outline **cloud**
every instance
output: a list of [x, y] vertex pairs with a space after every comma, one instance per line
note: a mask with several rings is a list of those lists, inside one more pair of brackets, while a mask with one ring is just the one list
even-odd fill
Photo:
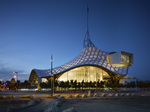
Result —
[[12, 72], [18, 72], [18, 79], [22, 81], [27, 80], [28, 80], [29, 75], [24, 72], [26, 71], [22, 70], [20, 70], [14, 71], [16, 70], [12, 67], [9, 67], [8, 64], [1, 63], [3, 62], [1, 60], [0, 63], [0, 79], [3, 81], [9, 80], [9, 81], [14, 77], [15, 73]]

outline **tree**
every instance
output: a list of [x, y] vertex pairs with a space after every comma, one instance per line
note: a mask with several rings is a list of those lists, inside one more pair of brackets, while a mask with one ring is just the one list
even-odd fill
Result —
[[98, 83], [94, 81], [93, 83], [91, 80], [91, 87], [94, 88], [96, 87], [96, 83]]
[[99, 83], [99, 78], [96, 82], [96, 91], [97, 91], [99, 86], [98, 86], [100, 82]]
[[69, 83], [69, 79], [67, 82], [66, 80], [66, 86], [69, 91], [70, 86], [71, 87]]
[[20, 87], [20, 80], [17, 80], [16, 85], [17, 85], [17, 89], [21, 88]]
[[55, 91], [58, 86], [59, 88], [59, 84], [57, 80], [55, 80], [54, 85], [54, 89]]
[[15, 79], [13, 78], [12, 77], [11, 82], [9, 85], [9, 89], [14, 90], [16, 89], [15, 85], [16, 87], [15, 83]]
[[42, 82], [41, 84], [40, 82], [40, 87], [43, 88], [48, 88], [49, 87], [48, 83]]
[[59, 86], [64, 89], [65, 88], [65, 84], [64, 81], [61, 81]]
[[73, 87], [73, 85], [74, 81], [72, 79], [70, 82], [71, 84], [72, 89]]
[[77, 84], [77, 80], [75, 80], [73, 84], [73, 88], [75, 88], [75, 92], [76, 92]]
[[97, 85], [98, 87], [103, 88], [104, 88], [104, 82], [103, 81], [99, 82], [98, 80]]
[[92, 82], [91, 80], [88, 84], [89, 89], [93, 86]]
[[136, 86], [135, 81], [131, 81], [130, 83], [130, 87], [135, 88]]
[[0, 89], [2, 89], [3, 84], [1, 80], [0, 83]]
[[28, 88], [29, 82], [28, 84], [28, 80], [25, 80], [24, 82], [25, 88]]
[[10, 81], [6, 81], [5, 84], [6, 88], [11, 88], [8, 86], [12, 83]]
[[80, 91], [81, 86], [82, 86], [80, 82], [79, 81], [77, 86]]
[[84, 85], [85, 88], [89, 87], [89, 83], [87, 82], [85, 82]]
[[0, 87], [2, 85], [2, 81], [0, 81]]

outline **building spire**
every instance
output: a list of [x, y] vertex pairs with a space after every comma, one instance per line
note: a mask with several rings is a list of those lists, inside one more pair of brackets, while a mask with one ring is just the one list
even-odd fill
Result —
[[88, 17], [89, 9], [87, 5], [87, 7], [87, 32], [88, 30]]
[[95, 45], [91, 42], [90, 35], [88, 29], [88, 17], [89, 9], [87, 5], [87, 30], [86, 34], [84, 38], [83, 46], [84, 48], [87, 47], [95, 47]]

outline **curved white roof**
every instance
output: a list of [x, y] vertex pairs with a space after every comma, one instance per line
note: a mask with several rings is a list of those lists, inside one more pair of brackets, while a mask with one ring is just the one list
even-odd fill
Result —
[[[55, 75], [59, 74], [76, 67], [80, 66], [89, 65], [101, 67], [107, 70], [117, 74], [123, 75], [127, 75], [128, 69], [128, 67], [119, 67], [113, 66], [109, 63], [108, 63], [106, 58], [109, 53], [110, 52], [106, 52], [99, 49], [95, 47], [85, 47], [80, 53], [79, 55], [69, 62], [65, 64], [60, 66], [53, 69], [53, 74]], [[39, 77], [47, 77], [51, 76], [51, 74], [50, 69], [46, 70], [33, 69], [36, 73], [38, 76]]]

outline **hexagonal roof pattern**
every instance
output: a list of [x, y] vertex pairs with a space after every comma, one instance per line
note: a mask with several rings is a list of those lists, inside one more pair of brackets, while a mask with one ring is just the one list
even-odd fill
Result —
[[[107, 61], [107, 56], [109, 53], [110, 52], [106, 52], [99, 49], [95, 47], [85, 47], [80, 53], [79, 55], [72, 60], [65, 64], [55, 68], [53, 68], [53, 74], [56, 75], [64, 72], [68, 70], [72, 69], [76, 67], [87, 65], [98, 66], [96, 67], [101, 67], [107, 70], [120, 75], [127, 75], [128, 69], [128, 67], [119, 67], [113, 66], [109, 63]], [[37, 74], [40, 77], [47, 77], [51, 76], [51, 74], [50, 69], [45, 70], [33, 69]]]

